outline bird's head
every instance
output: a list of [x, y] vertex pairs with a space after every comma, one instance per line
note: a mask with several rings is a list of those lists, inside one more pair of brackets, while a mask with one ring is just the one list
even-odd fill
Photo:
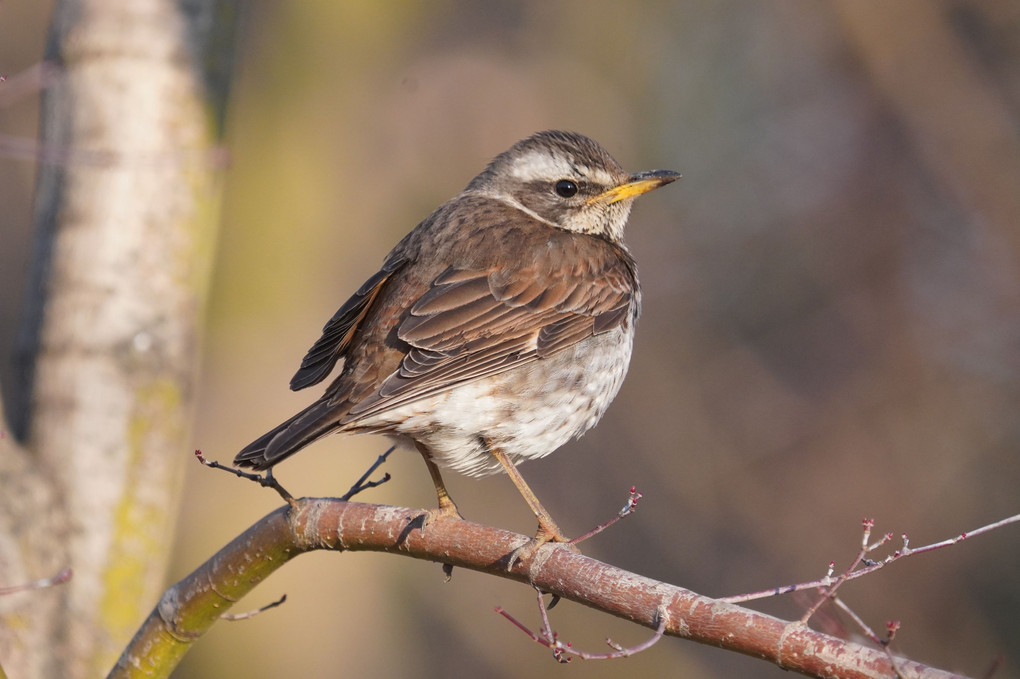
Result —
[[665, 169], [633, 174], [625, 172], [616, 160], [594, 140], [576, 133], [546, 130], [523, 140], [495, 158], [467, 187], [467, 191], [486, 194], [517, 206], [552, 226], [574, 232], [598, 236], [614, 242], [622, 241], [624, 228], [634, 200], [637, 196], [674, 181], [681, 175]]

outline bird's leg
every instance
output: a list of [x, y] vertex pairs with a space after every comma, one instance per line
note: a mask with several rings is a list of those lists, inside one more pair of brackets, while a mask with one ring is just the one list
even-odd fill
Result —
[[438, 500], [438, 508], [425, 511], [422, 526], [422, 530], [427, 525], [438, 519], [447, 517], [461, 519], [463, 518], [446, 488], [438, 467], [432, 460], [427, 449], [420, 444], [415, 444], [424, 460], [434, 484]]
[[523, 497], [535, 515], [538, 521], [538, 529], [535, 539], [534, 549], [549, 541], [560, 542], [569, 542], [569, 538], [565, 537], [528, 485], [519, 471], [502, 450], [493, 447], [489, 450], [500, 463]]

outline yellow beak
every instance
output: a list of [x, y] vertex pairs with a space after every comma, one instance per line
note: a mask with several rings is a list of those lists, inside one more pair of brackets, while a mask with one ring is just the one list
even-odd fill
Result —
[[654, 170], [631, 175], [626, 183], [616, 186], [588, 200], [588, 203], [602, 202], [610, 204], [638, 196], [672, 182], [680, 178], [681, 174], [668, 170]]

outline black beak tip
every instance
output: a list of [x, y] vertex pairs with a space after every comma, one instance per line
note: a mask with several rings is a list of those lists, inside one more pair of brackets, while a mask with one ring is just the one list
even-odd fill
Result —
[[631, 176], [630, 181], [657, 180], [662, 185], [670, 183], [679, 179], [683, 176], [678, 172], [670, 170], [651, 170], [637, 173]]

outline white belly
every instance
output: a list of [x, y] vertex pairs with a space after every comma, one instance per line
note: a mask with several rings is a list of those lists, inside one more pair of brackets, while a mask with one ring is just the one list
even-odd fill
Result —
[[411, 439], [427, 446], [433, 460], [440, 466], [473, 476], [488, 475], [502, 469], [489, 450], [489, 446], [502, 449], [514, 463], [546, 456], [573, 438], [578, 437], [597, 423], [619, 390], [628, 368], [632, 345], [633, 331], [618, 328], [506, 373], [460, 386], [446, 393], [413, 402], [360, 422], [359, 427]]

